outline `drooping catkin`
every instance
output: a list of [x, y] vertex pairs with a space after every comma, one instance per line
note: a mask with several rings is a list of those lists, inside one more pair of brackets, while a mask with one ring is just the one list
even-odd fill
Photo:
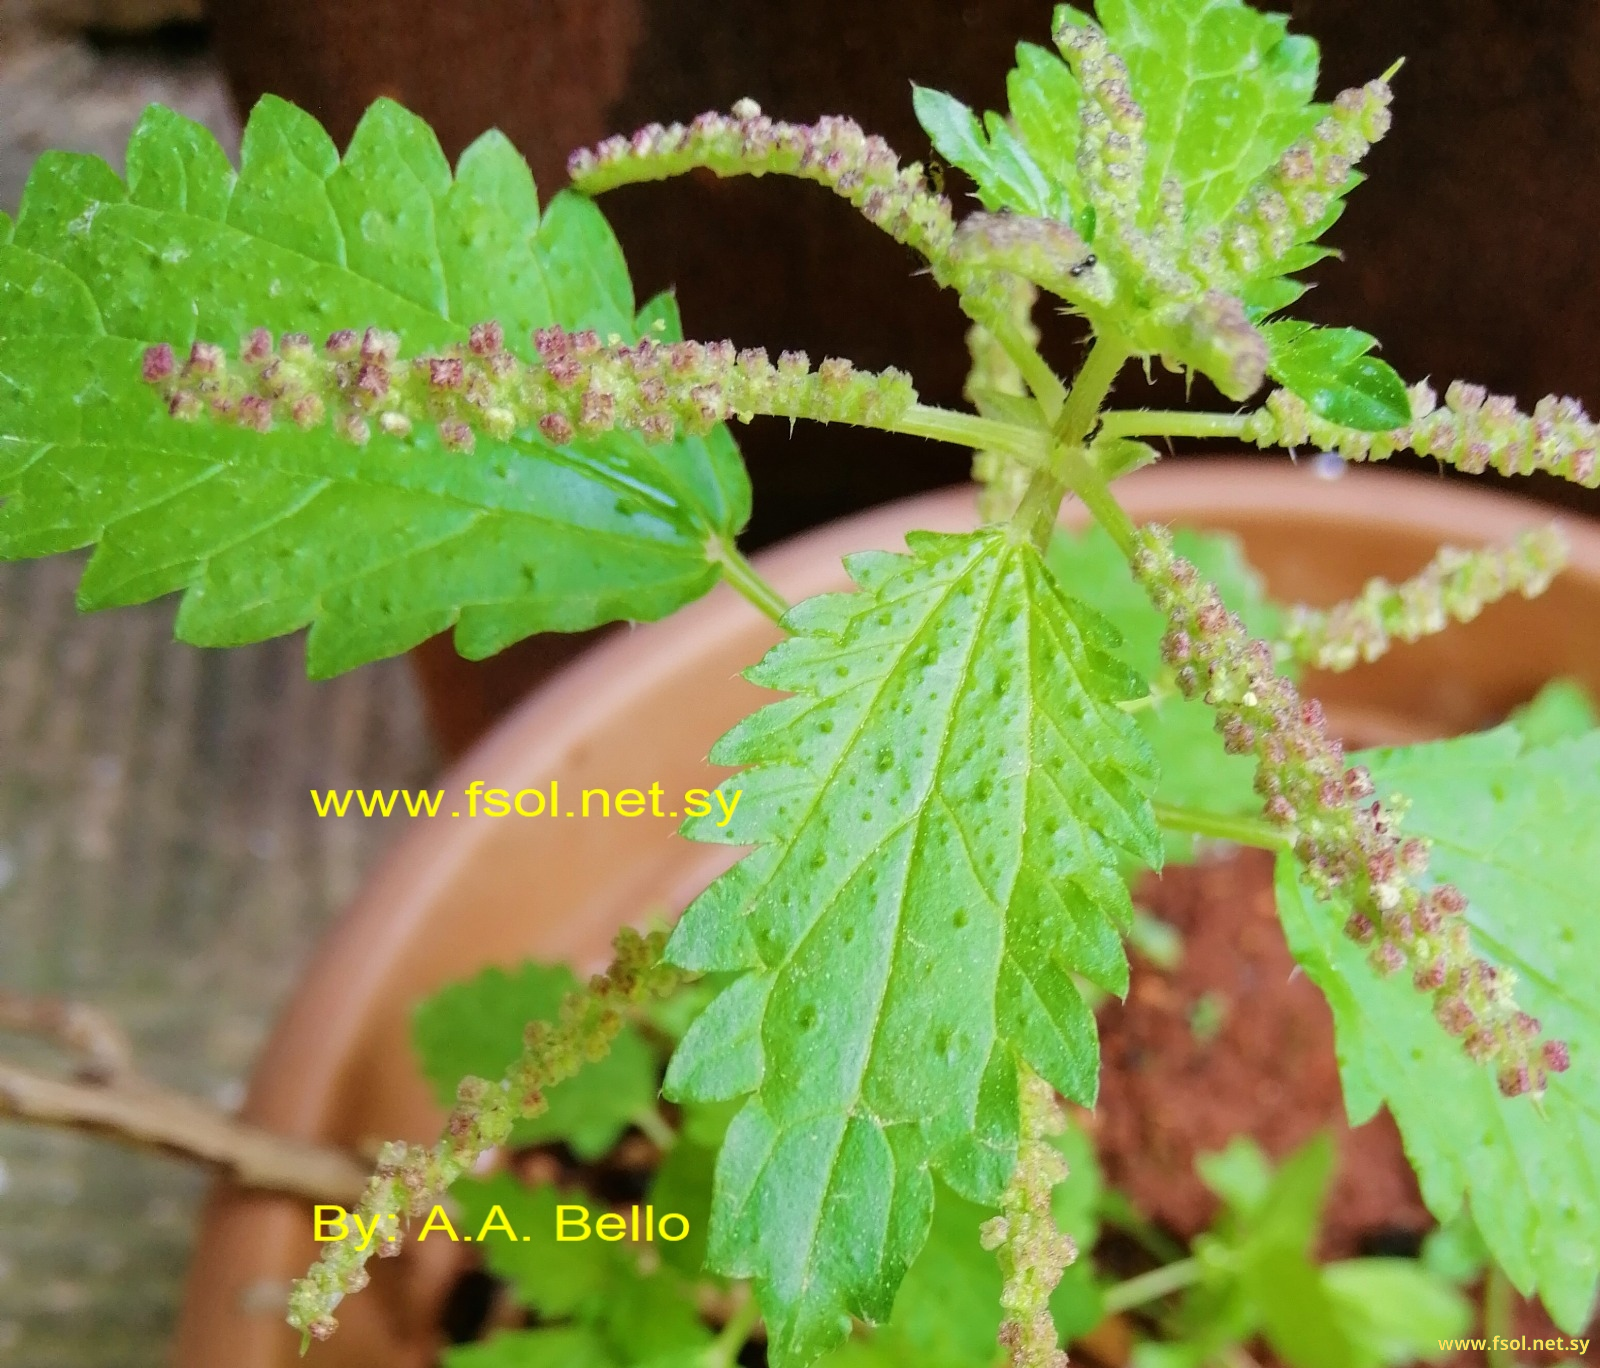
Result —
[[277, 341], [263, 328], [246, 335], [235, 363], [213, 344], [196, 343], [180, 367], [170, 346], [154, 346], [144, 354], [143, 377], [162, 391], [175, 418], [207, 417], [264, 432], [285, 421], [306, 430], [329, 423], [346, 439], [363, 446], [376, 431], [402, 437], [431, 424], [449, 449], [471, 451], [479, 433], [502, 439], [532, 431], [556, 445], [621, 429], [661, 443], [684, 433], [705, 434], [718, 422], [763, 414], [817, 421], [889, 426], [917, 401], [908, 377], [893, 369], [878, 374], [856, 371], [849, 362], [829, 358], [813, 369], [804, 352], [784, 352], [774, 363], [763, 349], [737, 350], [731, 342], [604, 341], [594, 332], [545, 327], [533, 334], [536, 360], [525, 362], [508, 349], [497, 322], [474, 325], [467, 343], [436, 354], [401, 359], [399, 337], [376, 329], [335, 331], [319, 349], [304, 335], [289, 334]]
[[499, 1081], [464, 1078], [441, 1138], [431, 1146], [400, 1142], [386, 1143], [356, 1213], [363, 1227], [377, 1234], [363, 1249], [356, 1235], [324, 1244], [319, 1261], [292, 1287], [288, 1322], [309, 1338], [326, 1339], [338, 1328], [334, 1312], [344, 1296], [368, 1285], [367, 1261], [371, 1256], [390, 1257], [399, 1254], [408, 1222], [422, 1215], [488, 1151], [506, 1140], [516, 1119], [537, 1116], [547, 1108], [546, 1091], [607, 1054], [629, 1007], [668, 996], [684, 981], [681, 972], [661, 961], [666, 932], [643, 935], [626, 928], [616, 937], [612, 965], [562, 1001], [556, 1022], [535, 1022], [528, 1025], [521, 1054]]
[[1001, 1214], [985, 1223], [980, 1233], [984, 1247], [995, 1252], [1005, 1278], [1000, 1299], [1004, 1315], [999, 1331], [999, 1342], [1006, 1348], [1013, 1368], [1066, 1368], [1068, 1356], [1060, 1347], [1049, 1303], [1064, 1271], [1078, 1257], [1075, 1242], [1057, 1227], [1052, 1212], [1052, 1191], [1067, 1175], [1066, 1161], [1048, 1138], [1063, 1131], [1067, 1122], [1054, 1089], [1025, 1066], [1020, 1066], [1020, 1140], [1016, 1167], [1001, 1201]]
[[1402, 836], [1398, 806], [1375, 801], [1372, 778], [1364, 766], [1346, 767], [1342, 743], [1329, 736], [1323, 708], [1275, 671], [1272, 645], [1253, 638], [1191, 563], [1176, 555], [1166, 529], [1148, 526], [1140, 531], [1134, 573], [1170, 624], [1161, 649], [1185, 697], [1202, 699], [1216, 711], [1216, 726], [1229, 753], [1254, 756], [1265, 815], [1291, 842], [1305, 881], [1320, 901], [1339, 895], [1351, 908], [1344, 933], [1369, 950], [1369, 962], [1381, 976], [1409, 969], [1416, 989], [1432, 995], [1435, 1017], [1473, 1059], [1494, 1067], [1500, 1090], [1508, 1096], [1543, 1092], [1547, 1073], [1565, 1071], [1570, 1062], [1565, 1042], [1541, 1038], [1541, 1024], [1515, 1002], [1513, 975], [1476, 955], [1465, 918], [1466, 898], [1453, 884], [1422, 885], [1431, 858], [1426, 841]]
[[1284, 628], [1285, 642], [1295, 659], [1317, 668], [1340, 671], [1383, 657], [1395, 640], [1410, 643], [1444, 630], [1451, 622], [1470, 622], [1487, 606], [1517, 592], [1529, 599], [1543, 593], [1567, 561], [1568, 546], [1557, 528], [1553, 526], [1528, 531], [1509, 544], [1469, 551], [1446, 547], [1421, 572], [1397, 585], [1379, 577], [1369, 582], [1357, 597], [1328, 609], [1294, 608]]

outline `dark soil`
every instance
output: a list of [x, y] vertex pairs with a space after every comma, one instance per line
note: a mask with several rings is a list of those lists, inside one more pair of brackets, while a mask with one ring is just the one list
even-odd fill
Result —
[[1109, 1002], [1100, 1013], [1104, 1062], [1099, 1106], [1090, 1118], [1109, 1178], [1150, 1218], [1186, 1240], [1207, 1227], [1217, 1213], [1217, 1200], [1195, 1175], [1194, 1160], [1244, 1132], [1279, 1160], [1324, 1128], [1337, 1136], [1339, 1160], [1321, 1252], [1329, 1257], [1414, 1251], [1422, 1233], [1432, 1225], [1388, 1113], [1357, 1129], [1346, 1126], [1329, 1010], [1317, 989], [1295, 968], [1277, 920], [1272, 888], [1272, 859], [1265, 852], [1247, 851], [1228, 859], [1174, 868], [1140, 885], [1140, 903], [1183, 935], [1183, 955], [1176, 968], [1167, 973], [1135, 955], [1128, 1003]]
[[[1127, 1005], [1109, 1002], [1100, 1011], [1103, 1065], [1099, 1105], [1083, 1118], [1092, 1129], [1107, 1176], [1150, 1219], [1185, 1240], [1209, 1226], [1219, 1203], [1194, 1173], [1194, 1159], [1242, 1133], [1254, 1137], [1274, 1159], [1281, 1159], [1322, 1129], [1332, 1132], [1338, 1145], [1338, 1164], [1318, 1253], [1323, 1258], [1413, 1255], [1432, 1224], [1388, 1112], [1353, 1130], [1346, 1122], [1337, 1070], [1331, 1014], [1319, 991], [1295, 968], [1276, 918], [1271, 857], [1263, 852], [1246, 851], [1146, 878], [1137, 891], [1142, 905], [1181, 932], [1183, 957], [1170, 972], [1135, 954]], [[1560, 1334], [1537, 1305], [1517, 1304], [1515, 1332], [1532, 1339]], [[1563, 1355], [1518, 1354], [1520, 1363], [1551, 1363]], [[1460, 1354], [1453, 1368], [1483, 1364], [1483, 1354]], [[1584, 1361], [1600, 1363], [1600, 1347], [1592, 1343]]]

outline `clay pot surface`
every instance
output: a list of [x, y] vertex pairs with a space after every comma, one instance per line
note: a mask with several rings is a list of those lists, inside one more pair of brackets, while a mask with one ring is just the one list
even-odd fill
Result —
[[[680, 909], [730, 861], [732, 852], [683, 840], [672, 817], [516, 820], [443, 816], [415, 822], [330, 935], [273, 1035], [254, 1076], [244, 1115], [281, 1133], [366, 1149], [381, 1138], [432, 1139], [443, 1117], [419, 1074], [408, 1043], [408, 1015], [422, 996], [487, 966], [536, 958], [597, 967], [617, 926]], [[773, 697], [739, 677], [779, 633], [724, 586], [667, 622], [613, 635], [524, 702], [442, 779], [448, 799], [472, 781], [515, 790], [556, 780], [568, 791], [661, 785], [666, 794], [713, 785], [725, 774], [705, 761], [712, 742], [735, 721]], [[1424, 478], [1360, 469], [1332, 481], [1266, 456], [1242, 461], [1157, 466], [1118, 485], [1133, 517], [1236, 532], [1278, 598], [1327, 604], [1353, 593], [1374, 573], [1399, 578], [1418, 570], [1443, 542], [1466, 546], [1505, 540], [1547, 516], [1534, 504]], [[1600, 529], [1568, 519], [1574, 563], [1543, 599], [1497, 605], [1471, 623], [1348, 675], [1307, 680], [1346, 735], [1364, 741], [1442, 736], [1494, 723], [1552, 676], [1573, 675], [1600, 693]], [[219, 1186], [211, 1198], [193, 1263], [177, 1353], [179, 1368], [288, 1368], [298, 1362], [296, 1336], [281, 1322], [282, 1291], [315, 1257], [310, 1210], [303, 1202]], [[373, 1286], [340, 1307], [341, 1331], [308, 1361], [326, 1367], [423, 1368], [437, 1356], [440, 1306], [460, 1255], [436, 1241], [372, 1264]], [[839, 558], [864, 548], [900, 549], [907, 529], [962, 530], [974, 524], [972, 490], [964, 488], [920, 496], [811, 532], [758, 558], [763, 571], [791, 600], [848, 586]]]

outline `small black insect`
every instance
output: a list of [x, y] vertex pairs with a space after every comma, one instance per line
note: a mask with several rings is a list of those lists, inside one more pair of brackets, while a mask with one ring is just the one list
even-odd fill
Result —
[[1079, 278], [1092, 269], [1098, 264], [1096, 255], [1090, 254], [1081, 261], [1069, 268], [1069, 275], [1074, 278]]

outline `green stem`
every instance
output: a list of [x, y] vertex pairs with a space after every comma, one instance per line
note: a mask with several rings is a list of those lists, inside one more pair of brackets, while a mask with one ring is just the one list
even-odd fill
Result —
[[1486, 1276], [1483, 1298], [1484, 1331], [1488, 1341], [1486, 1356], [1488, 1368], [1514, 1368], [1515, 1358], [1509, 1347], [1495, 1348], [1497, 1337], [1509, 1343], [1513, 1317], [1512, 1287], [1510, 1281], [1498, 1265], [1491, 1262]]
[[710, 549], [710, 558], [720, 566], [723, 579], [736, 591], [772, 621], [779, 623], [790, 606], [780, 593], [763, 578], [735, 546], [725, 542], [716, 542]]
[[669, 1151], [676, 1145], [678, 1137], [676, 1133], [657, 1109], [653, 1106], [642, 1108], [631, 1117], [633, 1125], [663, 1152]]
[[1088, 451], [1080, 447], [1067, 452], [1063, 463], [1068, 485], [1125, 556], [1131, 560], [1137, 550], [1138, 532], [1127, 513], [1117, 501]]
[[969, 310], [969, 316], [988, 330], [1016, 366], [1027, 386], [1041, 406], [1047, 418], [1054, 422], [1069, 397], [1067, 389], [1033, 344], [1026, 340], [1010, 321], [998, 316], [978, 316]]
[[1101, 422], [1100, 435], [1108, 438], [1171, 437], [1221, 438], [1242, 436], [1250, 415], [1246, 414], [1228, 415], [1180, 411], [1129, 410], [1105, 412]]
[[1160, 1298], [1198, 1282], [1203, 1269], [1198, 1259], [1190, 1258], [1150, 1271], [1115, 1285], [1106, 1291], [1103, 1298], [1104, 1311], [1109, 1315], [1118, 1313]]
[[904, 434], [918, 436], [979, 450], [999, 451], [1033, 468], [1043, 468], [1048, 464], [1050, 443], [1046, 434], [1036, 429], [984, 418], [977, 415], [918, 404], [913, 406], [890, 430]]
[[1262, 818], [1222, 814], [1158, 803], [1152, 807], [1158, 824], [1168, 829], [1275, 851], [1287, 849], [1291, 843], [1285, 835]]
[[749, 1338], [760, 1317], [760, 1308], [752, 1289], [747, 1289], [746, 1298], [730, 1317], [711, 1345], [707, 1347], [702, 1362], [705, 1368], [734, 1368], [740, 1350]]
[[[1070, 467], [1074, 459], [1092, 469], [1081, 452], [1115, 379], [1131, 354], [1120, 336], [1110, 333], [1097, 336], [1089, 353], [1053, 423], [1052, 434], [1059, 452]], [[1075, 468], [1064, 471], [1035, 471], [1013, 519], [1013, 525], [1024, 531], [1041, 551], [1046, 547], [1058, 516], [1061, 500], [1069, 486], [1082, 495], [1077, 485], [1081, 475]]]

